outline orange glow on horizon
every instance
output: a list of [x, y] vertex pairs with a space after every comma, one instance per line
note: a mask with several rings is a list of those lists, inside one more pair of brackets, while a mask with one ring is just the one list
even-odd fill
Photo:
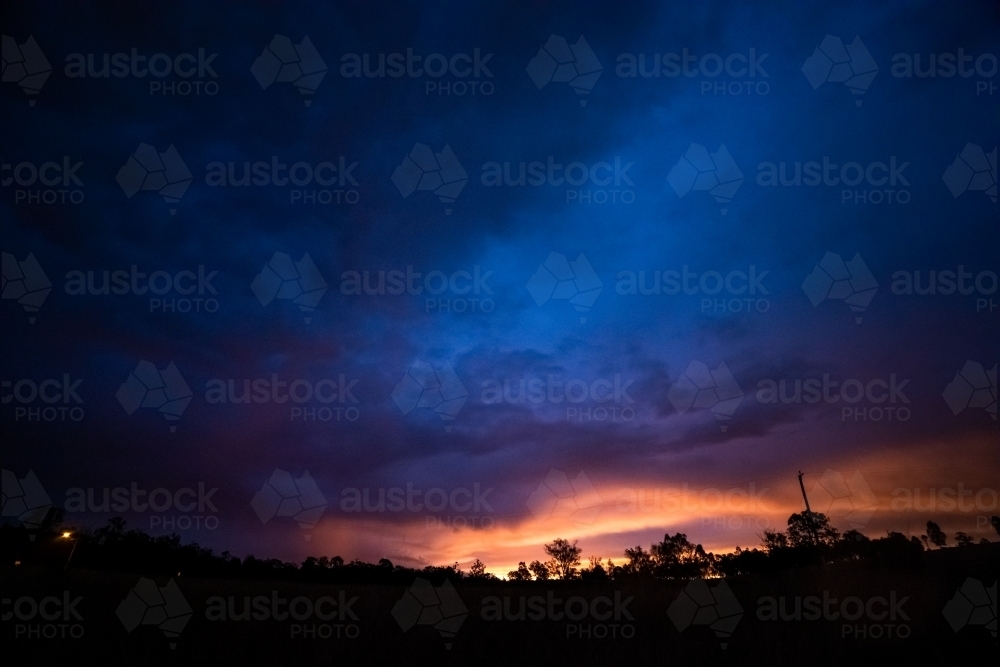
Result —
[[[709, 551], [719, 554], [760, 546], [759, 535], [766, 529], [784, 531], [789, 514], [805, 510], [796, 474], [792, 473], [760, 482], [714, 487], [685, 487], [683, 481], [637, 487], [632, 479], [595, 482], [596, 497], [585, 496], [557, 503], [549, 515], [537, 517], [526, 509], [521, 516], [498, 518], [490, 528], [449, 528], [419, 513], [409, 521], [387, 522], [378, 515], [361, 516], [328, 514], [316, 529], [308, 550], [311, 555], [327, 554], [373, 561], [384, 557], [396, 564], [412, 567], [458, 564], [465, 571], [476, 558], [482, 560], [488, 572], [503, 578], [520, 563], [548, 559], [542, 546], [558, 537], [577, 541], [582, 550], [580, 566], [587, 566], [591, 555], [622, 564], [625, 548], [640, 545], [645, 549], [668, 533], [682, 532]], [[950, 536], [960, 530], [976, 538], [995, 534], [987, 519], [996, 512], [996, 490], [985, 467], [965, 464], [988, 453], [989, 442], [950, 443], [946, 461], [939, 460], [946, 448], [936, 442], [907, 451], [897, 450], [809, 467], [804, 480], [813, 510], [828, 514], [834, 527], [843, 532], [855, 528], [871, 537], [884, 536], [888, 530], [920, 536], [928, 520], [938, 521]], [[948, 502], [950, 490], [965, 497], [962, 506]]]

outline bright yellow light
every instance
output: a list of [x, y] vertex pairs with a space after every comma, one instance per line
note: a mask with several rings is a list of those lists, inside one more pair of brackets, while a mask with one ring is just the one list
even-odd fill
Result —
[[70, 538], [72, 535], [72, 533], [67, 531], [68, 532], [63, 532], [62, 535], [63, 538]]

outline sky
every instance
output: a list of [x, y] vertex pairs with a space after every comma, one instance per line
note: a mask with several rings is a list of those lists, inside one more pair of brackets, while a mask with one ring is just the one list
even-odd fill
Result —
[[4, 516], [22, 523], [50, 502], [71, 525], [99, 526], [116, 514], [153, 535], [173, 533], [219, 551], [298, 561], [309, 555], [466, 567], [478, 557], [497, 575], [545, 555], [541, 545], [558, 537], [579, 541], [585, 555], [622, 560], [623, 549], [679, 532], [717, 552], [752, 546], [809, 502], [840, 530], [920, 535], [931, 518], [948, 531], [988, 537], [997, 499], [998, 220], [996, 199], [997, 63], [995, 3], [842, 3], [838, 6], [646, 3], [396, 3], [378, 10], [364, 1], [305, 5], [173, 3], [157, 8], [37, 2], [9, 8], [3, 29], [5, 125], [2, 158]]

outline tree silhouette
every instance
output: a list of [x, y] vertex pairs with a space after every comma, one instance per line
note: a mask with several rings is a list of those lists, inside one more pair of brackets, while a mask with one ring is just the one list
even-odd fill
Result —
[[627, 575], [646, 576], [652, 575], [654, 564], [651, 554], [643, 549], [641, 545], [638, 545], [634, 548], [628, 548], [624, 550], [625, 555], [628, 560], [621, 568], [622, 572]]
[[769, 554], [788, 547], [788, 537], [782, 532], [771, 531], [766, 529], [761, 537], [762, 546]]
[[999, 536], [1000, 534], [1000, 516], [993, 515], [990, 520], [992, 526]]
[[585, 580], [596, 581], [604, 580], [608, 579], [608, 570], [611, 566], [607, 569], [603, 566], [601, 557], [591, 556], [589, 560], [589, 566], [581, 571], [581, 578]]
[[550, 575], [548, 567], [543, 563], [537, 560], [531, 562], [528, 566], [529, 571], [535, 576], [536, 580], [542, 580], [540, 581], [548, 580]]
[[486, 580], [495, 579], [495, 576], [486, 572], [484, 563], [478, 558], [471, 564], [468, 579], [479, 580]]
[[865, 542], [869, 541], [869, 538], [859, 531], [855, 529], [850, 529], [841, 535], [841, 541], [848, 542]]
[[545, 552], [551, 557], [550, 566], [553, 575], [561, 579], [574, 579], [577, 573], [576, 567], [580, 564], [580, 557], [581, 549], [577, 546], [577, 541], [570, 542], [561, 538], [557, 538], [551, 543], [544, 545]]
[[[648, 550], [639, 545], [624, 550], [626, 560], [620, 565], [591, 556], [588, 568], [579, 569], [582, 553], [576, 542], [559, 538], [543, 546], [550, 560], [518, 563], [518, 568], [508, 573], [507, 581], [578, 579], [592, 582], [610, 579], [681, 579], [773, 573], [816, 564], [818, 555], [825, 562], [868, 560], [893, 568], [919, 567], [926, 545], [945, 546], [947, 537], [935, 522], [927, 521], [927, 534], [920, 537], [890, 531], [885, 537], [871, 539], [854, 529], [839, 536], [822, 513], [791, 514], [786, 533], [764, 530], [763, 549], [737, 549], [732, 553], [717, 556], [690, 542], [684, 533], [668, 534]], [[99, 529], [67, 527], [77, 548], [71, 566], [83, 570], [174, 576], [179, 571], [188, 576], [232, 579], [309, 581], [327, 584], [340, 583], [409, 585], [417, 575], [435, 581], [498, 581], [477, 558], [466, 575], [458, 566], [427, 566], [420, 570], [399, 566], [384, 558], [375, 563], [356, 560], [347, 563], [339, 556], [308, 557], [298, 565], [274, 558], [258, 559], [251, 554], [241, 559], [226, 552], [217, 555], [195, 543], [183, 544], [178, 535], [151, 536], [140, 530], [128, 529], [124, 520], [116, 517]], [[39, 532], [7, 521], [0, 523], [0, 560], [34, 566], [63, 568], [67, 560], [67, 542], [53, 524]], [[958, 532], [955, 541], [977, 555], [980, 548], [969, 534]], [[980, 543], [992, 548], [984, 537]]]
[[939, 548], [946, 546], [947, 536], [936, 523], [932, 521], [928, 521], [926, 525], [926, 536], [930, 542]]
[[517, 570], [513, 570], [509, 572], [507, 578], [511, 581], [529, 581], [533, 578], [531, 572], [526, 565], [524, 561], [519, 562]]
[[831, 546], [835, 544], [838, 538], [838, 531], [830, 525], [828, 517], [822, 513], [807, 511], [800, 513], [793, 513], [788, 520], [787, 536], [789, 544], [794, 547], [810, 545], [820, 545]]
[[651, 545], [650, 554], [652, 558], [654, 574], [659, 577], [666, 578], [693, 578], [705, 576], [712, 565], [712, 560], [700, 544], [693, 544], [687, 538], [686, 534], [677, 533], [673, 537], [666, 533], [662, 542]]

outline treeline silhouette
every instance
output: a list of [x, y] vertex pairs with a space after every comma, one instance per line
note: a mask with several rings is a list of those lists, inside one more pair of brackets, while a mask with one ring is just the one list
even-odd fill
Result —
[[[62, 528], [62, 513], [53, 509], [39, 528], [32, 530], [5, 522], [0, 528], [0, 547], [4, 565], [56, 567], [136, 574], [262, 580], [291, 580], [323, 583], [390, 584], [409, 585], [415, 576], [458, 582], [495, 582], [504, 581], [487, 572], [485, 564], [477, 559], [466, 572], [457, 564], [417, 569], [396, 565], [384, 558], [375, 563], [355, 560], [349, 562], [338, 556], [307, 557], [300, 565], [273, 558], [259, 559], [252, 555], [239, 558], [224, 550], [220, 555], [195, 543], [182, 544], [179, 535], [155, 536], [127, 527], [126, 521], [118, 516], [100, 528]], [[924, 550], [949, 547], [947, 537], [937, 524], [928, 520], [925, 535], [908, 537], [895, 531], [874, 540], [855, 530], [839, 533], [824, 514], [807, 511], [790, 515], [785, 532], [765, 530], [757, 547], [716, 555], [689, 541], [684, 533], [668, 534], [645, 550], [641, 545], [626, 549], [618, 563], [592, 556], [587, 566], [581, 567], [581, 551], [576, 542], [558, 538], [544, 546], [547, 561], [522, 562], [504, 578], [509, 581], [668, 579], [685, 579], [763, 574], [823, 563], [875, 559], [897, 568], [918, 563]], [[954, 536], [956, 547], [972, 546], [974, 540], [961, 531]], [[1000, 517], [990, 517], [994, 529], [1000, 536]]]

